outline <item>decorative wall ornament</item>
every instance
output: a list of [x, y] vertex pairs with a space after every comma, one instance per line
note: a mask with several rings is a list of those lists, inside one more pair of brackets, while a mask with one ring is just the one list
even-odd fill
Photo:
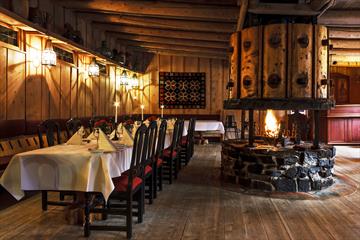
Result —
[[169, 109], [202, 109], [206, 107], [206, 73], [200, 72], [194, 72], [190, 73], [184, 72], [159, 72], [159, 106], [163, 105]]
[[113, 56], [111, 49], [107, 47], [107, 45], [106, 41], [103, 40], [101, 43], [101, 47], [97, 49], [97, 53], [98, 52], [104, 56], [107, 57], [111, 59]]
[[63, 35], [64, 37], [73, 41], [76, 43], [83, 45], [83, 40], [81, 34], [81, 32], [77, 30], [74, 30], [70, 23], [65, 23], [64, 26], [64, 33]]

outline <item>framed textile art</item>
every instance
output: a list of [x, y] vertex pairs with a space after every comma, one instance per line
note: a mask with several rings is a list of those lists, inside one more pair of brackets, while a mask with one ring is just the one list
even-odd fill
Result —
[[164, 105], [165, 108], [170, 109], [202, 109], [206, 107], [206, 73], [202, 72], [159, 72], [159, 106]]

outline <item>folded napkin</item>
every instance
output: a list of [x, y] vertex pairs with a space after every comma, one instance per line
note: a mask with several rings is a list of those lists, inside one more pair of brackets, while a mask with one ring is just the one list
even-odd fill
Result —
[[82, 143], [82, 141], [83, 135], [85, 131], [83, 127], [82, 127], [65, 143], [68, 145], [81, 145]]
[[132, 135], [129, 130], [128, 130], [125, 128], [123, 128], [123, 133], [122, 137], [121, 142], [122, 143], [128, 146], [133, 146], [134, 139]]
[[100, 149], [105, 151], [103, 152], [112, 152], [116, 151], [116, 147], [114, 145], [105, 133], [100, 129], [99, 128], [99, 133], [98, 148]]
[[87, 140], [96, 140], [96, 136], [95, 138], [93, 131], [87, 138]]
[[[123, 132], [122, 128], [123, 129], [122, 123], [120, 123], [117, 128], [117, 132], [118, 136], [119, 138], [119, 135]], [[111, 134], [109, 136], [110, 139], [113, 139], [115, 136], [115, 130], [113, 130]]]
[[174, 127], [176, 120], [174, 119], [169, 119], [167, 122], [167, 129], [172, 130], [170, 129], [174, 129]]

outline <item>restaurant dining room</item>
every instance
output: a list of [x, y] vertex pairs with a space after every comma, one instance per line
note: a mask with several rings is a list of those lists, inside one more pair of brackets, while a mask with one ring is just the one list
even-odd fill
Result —
[[354, 0], [63, 0], [0, 0], [0, 240], [69, 239], [198, 240], [338, 240], [360, 240], [360, 1]]

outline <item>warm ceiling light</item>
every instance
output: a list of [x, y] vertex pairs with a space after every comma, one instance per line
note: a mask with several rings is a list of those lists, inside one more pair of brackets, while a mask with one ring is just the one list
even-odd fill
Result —
[[96, 62], [96, 61], [95, 57], [93, 57], [91, 62], [88, 68], [88, 74], [89, 76], [93, 76], [95, 77], [99, 76], [99, 71], [100, 73], [99, 66]]
[[126, 70], [123, 70], [120, 76], [120, 85], [128, 85], [128, 75]]
[[52, 66], [56, 66], [56, 54], [54, 50], [53, 51], [52, 41], [49, 39], [46, 40], [45, 48], [42, 52], [42, 64], [45, 65]]
[[131, 79], [131, 85], [132, 89], [139, 89], [139, 83], [138, 78], [136, 74], [137, 73], [134, 73]]

